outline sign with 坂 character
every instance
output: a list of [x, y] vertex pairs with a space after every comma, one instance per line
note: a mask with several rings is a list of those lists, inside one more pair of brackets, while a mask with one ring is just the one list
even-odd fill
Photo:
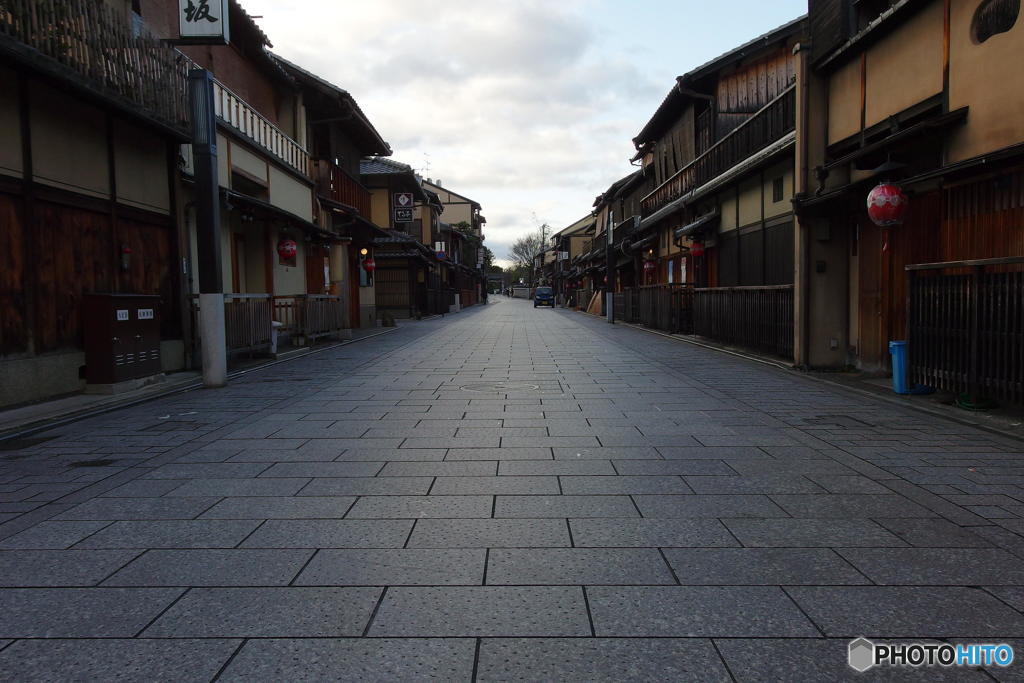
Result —
[[229, 40], [229, 0], [179, 0], [179, 6], [180, 43], [188, 44], [227, 44]]

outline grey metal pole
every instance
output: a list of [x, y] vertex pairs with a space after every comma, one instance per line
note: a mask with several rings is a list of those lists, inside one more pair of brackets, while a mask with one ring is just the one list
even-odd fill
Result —
[[614, 298], [615, 276], [615, 259], [613, 249], [613, 244], [614, 214], [613, 209], [609, 208], [606, 229], [607, 236], [606, 245], [606, 269], [605, 302], [606, 319], [608, 323], [614, 324]]
[[212, 75], [206, 69], [194, 69], [189, 72], [189, 86], [192, 126], [192, 141], [194, 164], [199, 292], [200, 332], [203, 382], [206, 387], [224, 387], [227, 381], [226, 339], [221, 257], [219, 184], [218, 179], [217, 144]]

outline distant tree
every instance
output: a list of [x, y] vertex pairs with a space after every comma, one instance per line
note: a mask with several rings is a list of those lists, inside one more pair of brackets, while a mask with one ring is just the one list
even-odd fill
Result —
[[535, 259], [545, 247], [545, 236], [549, 229], [548, 224], [543, 224], [533, 233], [527, 234], [513, 242], [510, 248], [510, 257], [516, 268], [525, 271], [526, 277], [531, 287], [533, 283]]

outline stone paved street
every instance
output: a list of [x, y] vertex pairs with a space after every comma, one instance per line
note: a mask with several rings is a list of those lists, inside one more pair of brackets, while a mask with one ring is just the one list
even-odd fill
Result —
[[[841, 680], [858, 678], [846, 663], [846, 644], [854, 637], [1024, 643], [1024, 444], [901, 408], [771, 367], [575, 313], [492, 296], [492, 304], [246, 374], [222, 390], [183, 393], [37, 434], [0, 453], [0, 679], [142, 680], [451, 679]], [[931, 680], [1022, 680], [1024, 665], [1004, 670], [928, 670]]]

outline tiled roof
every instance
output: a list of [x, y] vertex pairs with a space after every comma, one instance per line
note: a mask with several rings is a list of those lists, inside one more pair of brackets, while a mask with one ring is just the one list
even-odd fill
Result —
[[372, 157], [360, 161], [360, 171], [361, 175], [393, 174], [407, 173], [414, 173], [412, 167], [406, 164], [382, 157]]

